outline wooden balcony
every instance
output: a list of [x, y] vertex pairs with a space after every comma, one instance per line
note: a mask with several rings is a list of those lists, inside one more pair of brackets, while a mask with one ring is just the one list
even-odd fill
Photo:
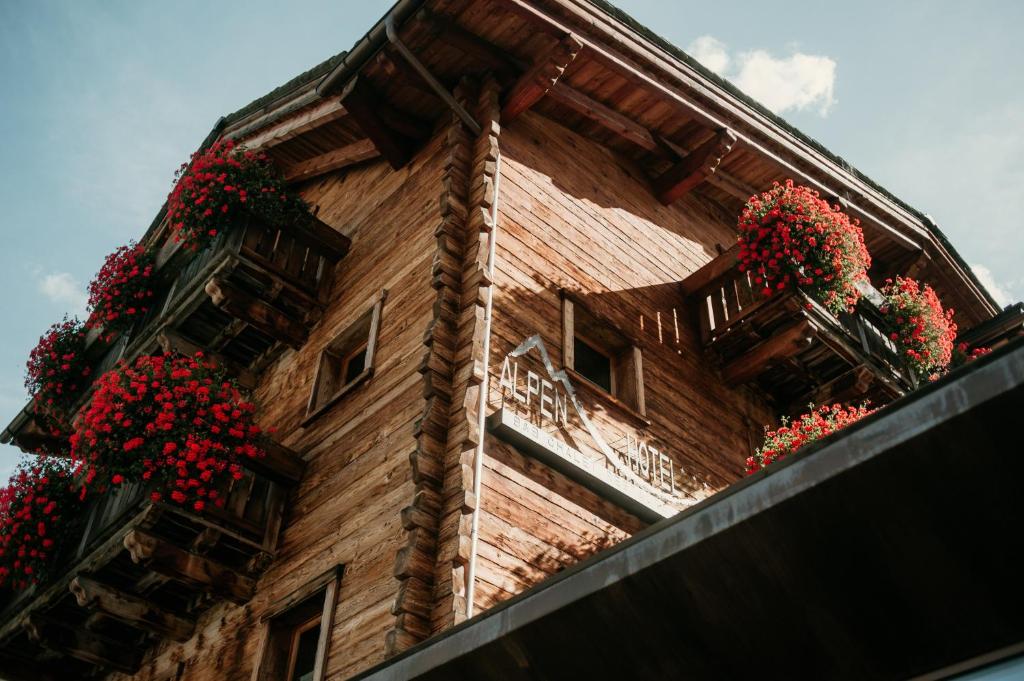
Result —
[[[155, 285], [157, 294], [152, 309], [129, 330], [115, 335], [94, 329], [88, 334], [86, 352], [93, 365], [93, 376], [100, 376], [121, 361], [132, 361], [140, 355], [170, 351], [192, 354], [200, 350], [229, 370], [242, 388], [254, 388], [257, 374], [285, 347], [300, 347], [320, 315], [327, 296], [335, 267], [348, 251], [350, 240], [311, 215], [296, 223], [274, 226], [251, 214], [233, 228], [219, 235], [209, 247], [195, 254], [183, 249], [172, 239], [167, 239], [157, 255]], [[0, 440], [32, 453], [43, 447], [59, 444], [36, 419], [29, 404], [0, 434]], [[85, 390], [76, 409], [85, 404], [91, 391]]]
[[[241, 223], [216, 238], [211, 246], [198, 253], [175, 273], [153, 315], [132, 341], [132, 349], [149, 345], [191, 353], [199, 349], [223, 358], [226, 364], [242, 370], [258, 370], [283, 346], [299, 348], [306, 340], [310, 327], [318, 320], [330, 286], [334, 267], [347, 252], [350, 240], [312, 216], [302, 222], [283, 226], [272, 225], [251, 214]], [[174, 257], [160, 253], [170, 263]]]
[[145, 649], [163, 639], [186, 641], [194, 634], [197, 616], [221, 600], [242, 604], [251, 598], [257, 577], [265, 570], [275, 553], [288, 489], [300, 479], [304, 463], [293, 452], [270, 442], [268, 457], [249, 463], [244, 477], [226, 489], [226, 507], [195, 512], [170, 504], [150, 501], [150, 490], [141, 484], [124, 486], [92, 501], [71, 527], [46, 581], [10, 597], [0, 611], [0, 678], [71, 679], [100, 678], [112, 671], [136, 672]]
[[870, 401], [876, 405], [884, 404], [912, 389], [917, 384], [889, 335], [889, 331], [878, 309], [880, 294], [869, 288], [854, 313], [834, 315], [801, 291], [790, 289], [765, 298], [747, 275], [736, 268], [736, 249], [727, 251], [682, 282], [683, 291], [694, 304], [703, 347], [720, 363], [724, 380], [731, 385], [750, 385], [768, 397], [786, 414], [803, 412], [808, 403]]

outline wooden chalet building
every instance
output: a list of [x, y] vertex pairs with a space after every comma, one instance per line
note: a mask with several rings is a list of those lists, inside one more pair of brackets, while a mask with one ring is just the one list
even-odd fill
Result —
[[[745, 459], [760, 442], [763, 426], [814, 403], [866, 399], [885, 405], [918, 387], [891, 342], [871, 291], [853, 314], [836, 317], [796, 290], [760, 299], [735, 267], [736, 218], [749, 196], [787, 178], [814, 188], [862, 224], [873, 260], [872, 281], [906, 273], [930, 282], [977, 344], [993, 345], [1021, 333], [1024, 309], [1001, 311], [932, 221], [621, 13], [598, 0], [400, 0], [356, 45], [217, 123], [205, 144], [227, 138], [269, 153], [317, 215], [302, 226], [248, 222], [197, 255], [178, 249], [162, 213], [144, 238], [160, 250], [161, 306], [111, 346], [94, 338], [90, 349], [98, 372], [145, 352], [203, 350], [223, 362], [252, 393], [262, 425], [276, 427], [269, 458], [257, 462], [222, 514], [190, 514], [152, 502], [139, 490], [95, 501], [53, 578], [10, 598], [0, 615], [0, 677], [16, 679], [133, 679], [148, 681], [348, 679], [440, 635], [661, 520], [693, 507], [742, 479]], [[47, 437], [26, 409], [2, 437], [30, 451]], [[528, 666], [529, 650], [509, 663]]]

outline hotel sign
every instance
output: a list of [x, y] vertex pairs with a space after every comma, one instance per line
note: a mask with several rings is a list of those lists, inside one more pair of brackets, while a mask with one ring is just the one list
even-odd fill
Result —
[[[627, 434], [616, 440], [626, 445], [617, 450], [609, 446], [578, 401], [574, 388], [564, 371], [555, 371], [541, 337], [535, 335], [527, 339], [504, 359], [499, 383], [503, 403], [488, 419], [489, 429], [497, 436], [641, 518], [652, 522], [673, 515], [687, 503], [678, 484], [679, 466], [662, 451], [640, 438]], [[571, 414], [575, 414], [600, 457], [589, 456], [559, 438], [551, 429], [567, 429]], [[538, 354], [544, 369], [542, 374], [521, 365], [519, 360], [532, 350]]]

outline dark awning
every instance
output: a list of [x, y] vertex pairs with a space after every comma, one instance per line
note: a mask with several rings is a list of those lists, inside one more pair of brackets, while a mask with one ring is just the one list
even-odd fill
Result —
[[504, 680], [621, 679], [830, 679], [909, 678], [1024, 642], [1024, 552], [1021, 425], [1024, 421], [1024, 345], [1017, 342], [921, 390], [833, 438], [744, 481], [470, 621], [364, 673], [358, 679]]

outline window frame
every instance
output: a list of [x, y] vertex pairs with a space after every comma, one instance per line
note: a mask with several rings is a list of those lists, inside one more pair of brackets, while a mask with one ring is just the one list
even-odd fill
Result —
[[[382, 309], [387, 296], [387, 290], [383, 289], [371, 305], [321, 349], [316, 366], [316, 371], [306, 409], [306, 415], [301, 425], [305, 426], [330, 409], [344, 397], [374, 374]], [[343, 379], [347, 373], [349, 363], [365, 349], [364, 367], [361, 372], [334, 390], [330, 396], [320, 397], [324, 382], [328, 380], [332, 373]], [[350, 349], [338, 349], [339, 344], [347, 344], [352, 338], [353, 330], [365, 323], [369, 316], [367, 336]]]
[[[275, 644], [274, 638], [285, 632], [288, 636], [287, 659], [283, 660], [286, 677], [290, 681], [297, 660], [298, 644], [301, 634], [318, 624], [320, 628], [312, 681], [324, 681], [330, 645], [330, 638], [344, 567], [338, 564], [273, 604], [260, 618], [262, 629], [256, 666], [253, 670], [252, 681], [281, 681], [273, 674], [283, 661], [275, 656], [280, 655], [280, 646]], [[275, 626], [298, 606], [303, 605], [322, 591], [323, 595], [320, 614], [288, 626], [286, 631], [275, 631]]]
[[[567, 292], [561, 291], [562, 319], [562, 368], [579, 383], [645, 423], [649, 423], [646, 416], [645, 391], [641, 349], [634, 339], [624, 333], [604, 316], [598, 314]], [[575, 369], [575, 338], [577, 338], [610, 360], [610, 392]], [[576, 330], [577, 306], [594, 322], [620, 338], [624, 346], [619, 352], [609, 348], [584, 330]], [[635, 395], [631, 397], [635, 403], [630, 405], [623, 393], [622, 377], [627, 373], [632, 379]]]

